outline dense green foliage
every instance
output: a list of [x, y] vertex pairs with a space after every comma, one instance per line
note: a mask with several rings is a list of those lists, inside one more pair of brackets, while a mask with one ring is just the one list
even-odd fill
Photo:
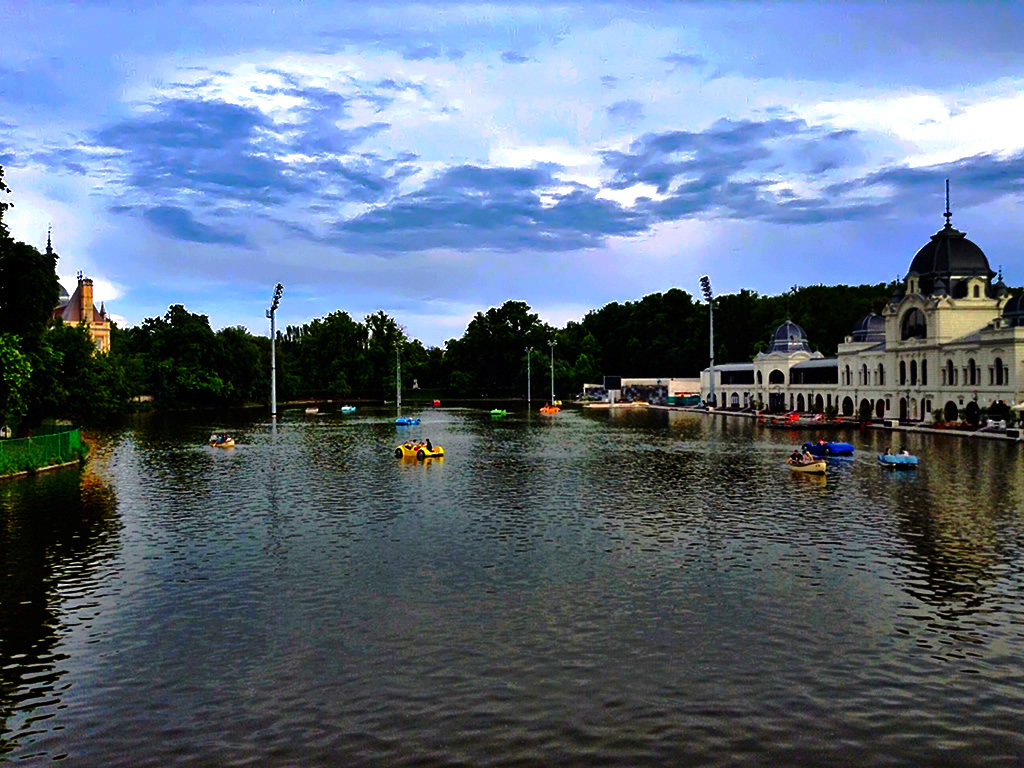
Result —
[[[678, 287], [631, 302], [611, 303], [560, 329], [546, 325], [523, 301], [509, 301], [476, 314], [461, 337], [429, 349], [407, 335], [399, 323], [381, 311], [357, 321], [341, 310], [276, 334], [277, 400], [328, 399], [391, 400], [395, 396], [397, 364], [400, 356], [403, 392], [419, 391], [421, 397], [524, 397], [529, 366], [534, 399], [548, 398], [553, 364], [556, 397], [573, 397], [587, 382], [600, 382], [603, 375], [642, 377], [695, 377], [709, 362], [709, 308]], [[24, 431], [46, 418], [64, 418], [83, 425], [110, 420], [143, 395], [157, 407], [219, 407], [269, 401], [271, 341], [239, 327], [212, 330], [207, 317], [173, 304], [163, 317], [150, 318], [127, 330], [112, 328], [110, 354], [96, 355], [86, 330], [51, 320], [57, 300], [56, 255], [10, 239], [1, 217], [10, 203], [0, 203], [0, 424]], [[714, 299], [715, 361], [746, 362], [765, 348], [775, 328], [788, 318], [805, 327], [814, 348], [829, 356], [862, 317], [883, 307], [895, 286], [882, 284], [867, 286], [800, 286], [770, 298], [747, 290]], [[7, 191], [0, 167], [0, 194]]]

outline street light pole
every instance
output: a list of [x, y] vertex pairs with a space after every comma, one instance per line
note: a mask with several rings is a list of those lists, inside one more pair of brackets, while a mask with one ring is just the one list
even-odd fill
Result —
[[709, 309], [709, 349], [710, 365], [709, 372], [710, 376], [709, 397], [709, 402], [713, 408], [715, 404], [715, 385], [714, 362], [713, 319], [713, 295], [709, 277], [708, 275], [702, 275], [700, 279], [701, 288], [705, 299], [708, 303]]
[[551, 350], [551, 398], [549, 402], [550, 405], [554, 405], [555, 398], [554, 377], [554, 360], [553, 353], [556, 342], [553, 338], [549, 343]]
[[530, 362], [530, 356], [532, 351], [532, 347], [525, 347], [527, 367], [527, 401], [528, 411], [531, 406], [531, 385]]
[[276, 400], [276, 351], [275, 347], [276, 341], [275, 314], [278, 307], [283, 290], [283, 285], [279, 282], [275, 288], [271, 305], [265, 314], [270, 320], [271, 350], [271, 413], [272, 419], [276, 420], [277, 413]]

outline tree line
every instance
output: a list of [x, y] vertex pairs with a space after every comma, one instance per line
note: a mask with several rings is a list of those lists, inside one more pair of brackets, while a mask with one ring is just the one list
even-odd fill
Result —
[[[582, 391], [583, 383], [600, 383], [604, 375], [692, 378], [709, 364], [709, 307], [682, 289], [674, 288], [629, 302], [613, 302], [557, 329], [543, 322], [527, 303], [515, 300], [476, 313], [460, 338], [448, 340], [443, 347], [428, 347], [408, 336], [398, 320], [381, 311], [357, 321], [342, 309], [279, 332], [275, 342], [278, 400], [337, 399], [384, 401], [396, 396], [396, 357], [400, 357], [404, 397], [419, 396], [504, 399], [525, 397], [529, 365], [535, 398], [545, 400], [553, 357], [556, 396], [568, 399]], [[223, 407], [270, 401], [270, 339], [237, 326], [213, 331], [207, 317], [175, 304], [163, 315], [126, 329], [112, 327], [110, 353], [96, 355], [87, 330], [52, 319], [60, 295], [55, 256], [11, 238], [2, 217], [9, 204], [0, 200], [0, 424], [25, 432], [47, 419], [60, 418], [87, 425], [115, 420], [143, 397], [157, 408]], [[777, 297], [746, 290], [714, 298], [714, 335], [716, 363], [747, 361], [766, 348], [774, 329], [788, 318], [806, 328], [812, 347], [828, 356], [866, 314], [879, 311], [894, 292], [894, 283], [856, 286], [795, 286]], [[0, 166], [0, 194], [8, 191]]]

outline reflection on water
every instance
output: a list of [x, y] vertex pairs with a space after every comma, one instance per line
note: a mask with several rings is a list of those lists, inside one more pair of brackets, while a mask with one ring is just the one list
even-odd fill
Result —
[[62, 663], [68, 657], [58, 649], [60, 635], [87, 624], [96, 604], [91, 591], [100, 589], [117, 543], [116, 499], [111, 488], [94, 472], [69, 469], [0, 482], [0, 684], [0, 757], [9, 752], [18, 740], [31, 741], [31, 735], [46, 730], [42, 724], [54, 717], [61, 706], [61, 692], [68, 688]]
[[[867, 430], [833, 435], [858, 447], [854, 459], [833, 462], [824, 478], [791, 473], [783, 464], [794, 443], [812, 436], [765, 430], [749, 420], [660, 411], [569, 410], [550, 418], [515, 410], [499, 421], [482, 411], [455, 408], [425, 411], [420, 428], [398, 431], [391, 413], [366, 409], [355, 415], [284, 416], [275, 427], [240, 415], [149, 417], [99, 444], [88, 469], [0, 485], [4, 579], [0, 609], [2, 745], [12, 759], [34, 758], [86, 765], [464, 765], [1012, 764], [1023, 748], [1024, 614], [1021, 553], [1024, 498], [1019, 445]], [[396, 461], [393, 447], [408, 435], [446, 446], [445, 460]], [[923, 458], [919, 470], [895, 473], [877, 466], [875, 457], [895, 440]], [[234, 450], [209, 449], [204, 440], [214, 429], [230, 429], [240, 443]]]

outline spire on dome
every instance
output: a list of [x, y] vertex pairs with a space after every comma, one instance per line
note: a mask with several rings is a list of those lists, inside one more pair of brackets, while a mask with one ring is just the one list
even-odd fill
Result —
[[946, 195], [946, 209], [944, 213], [944, 216], [946, 220], [945, 225], [945, 229], [952, 229], [950, 218], [951, 219], [949, 188], [949, 181], [948, 177], [945, 181]]

